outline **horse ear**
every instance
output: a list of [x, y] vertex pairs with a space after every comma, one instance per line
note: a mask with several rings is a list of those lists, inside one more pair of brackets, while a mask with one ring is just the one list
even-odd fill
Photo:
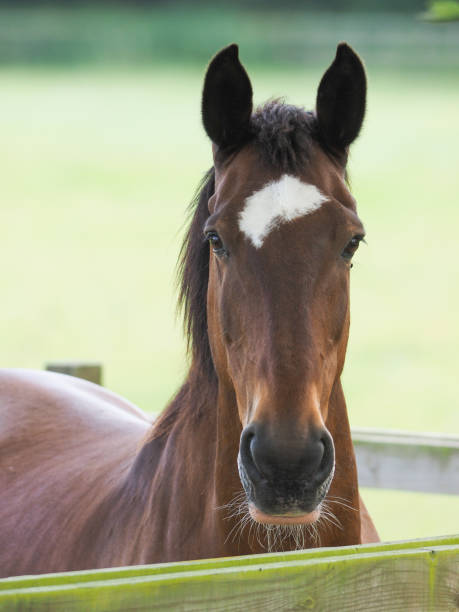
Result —
[[340, 153], [345, 151], [358, 135], [362, 125], [365, 112], [366, 100], [366, 79], [364, 67], [358, 55], [345, 43], [340, 43], [337, 48], [336, 56], [333, 62], [323, 76], [318, 89], [316, 107], [316, 112], [320, 133], [326, 145], [334, 151]]
[[238, 48], [237, 44], [232, 44], [219, 52], [210, 62], [205, 78], [202, 99], [202, 114], [203, 124], [208, 136], [217, 147], [222, 149], [239, 145], [247, 138], [250, 132], [249, 127], [250, 118], [252, 113], [252, 88], [248, 75], [238, 59]]

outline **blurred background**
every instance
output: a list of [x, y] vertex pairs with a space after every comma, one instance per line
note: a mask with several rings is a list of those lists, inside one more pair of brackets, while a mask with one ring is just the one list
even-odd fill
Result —
[[[459, 433], [458, 391], [459, 291], [457, 268], [459, 213], [459, 22], [448, 21], [458, 3], [443, 2], [430, 9], [422, 0], [340, 0], [197, 2], [16, 2], [0, 2], [0, 236], [1, 270], [0, 365], [10, 367], [42, 368], [49, 361], [76, 360], [102, 362], [107, 386], [153, 414], [162, 409], [187, 372], [181, 321], [175, 319], [174, 270], [187, 217], [186, 208], [204, 171], [211, 165], [211, 150], [200, 124], [200, 96], [204, 70], [213, 53], [232, 41], [240, 44], [240, 55], [251, 76], [257, 103], [276, 95], [313, 109], [317, 85], [340, 40], [347, 40], [364, 58], [368, 72], [369, 94], [366, 124], [350, 158], [351, 182], [367, 232], [367, 243], [359, 249], [352, 272], [352, 324], [344, 383], [352, 426]], [[364, 496], [384, 540], [458, 532], [459, 497], [365, 490]]]

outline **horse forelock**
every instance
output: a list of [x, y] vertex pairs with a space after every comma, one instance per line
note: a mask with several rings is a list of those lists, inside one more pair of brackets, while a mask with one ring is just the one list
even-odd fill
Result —
[[269, 165], [286, 173], [297, 174], [310, 160], [313, 141], [318, 141], [317, 121], [314, 113], [306, 111], [303, 108], [287, 104], [279, 99], [274, 99], [257, 108], [251, 119], [251, 127], [254, 138], [254, 143], [262, 159]]

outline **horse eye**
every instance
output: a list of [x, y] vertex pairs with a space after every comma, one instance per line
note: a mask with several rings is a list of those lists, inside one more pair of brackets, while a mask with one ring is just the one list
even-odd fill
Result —
[[350, 261], [355, 252], [358, 248], [360, 243], [365, 237], [362, 235], [356, 235], [350, 240], [344, 249], [341, 255], [346, 261]]
[[221, 239], [216, 231], [210, 231], [205, 233], [206, 239], [212, 247], [213, 251], [218, 255], [222, 255], [226, 252], [223, 243]]

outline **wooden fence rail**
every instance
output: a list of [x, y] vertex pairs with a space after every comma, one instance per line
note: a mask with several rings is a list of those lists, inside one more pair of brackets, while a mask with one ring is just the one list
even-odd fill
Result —
[[394, 611], [431, 611], [456, 610], [459, 604], [459, 537], [414, 541], [229, 558], [223, 559], [47, 575], [0, 580], [0, 609], [12, 612], [63, 611], [67, 612], [96, 611], [124, 612], [128, 610], [200, 611], [259, 610], [270, 612], [309, 610], [351, 612]]
[[449, 436], [442, 434], [427, 434], [366, 429], [353, 429], [352, 434], [357, 460], [359, 481], [359, 485], [376, 488], [397, 489], [433, 493], [459, 494], [459, 436]]

